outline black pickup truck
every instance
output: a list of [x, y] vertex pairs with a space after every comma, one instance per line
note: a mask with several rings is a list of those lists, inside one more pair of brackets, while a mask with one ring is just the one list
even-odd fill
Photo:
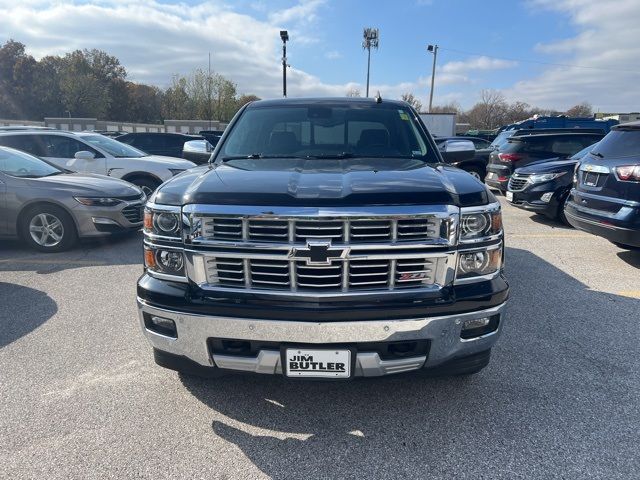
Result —
[[288, 377], [344, 379], [417, 371], [433, 374], [473, 374], [489, 363], [491, 349], [502, 331], [508, 286], [503, 276], [503, 234], [500, 205], [485, 185], [462, 170], [444, 164], [432, 137], [413, 109], [405, 103], [378, 99], [284, 99], [253, 102], [239, 110], [213, 153], [210, 165], [194, 168], [163, 184], [151, 197], [144, 215], [144, 272], [137, 285], [140, 323], [160, 366], [207, 377], [233, 371], [284, 375]]

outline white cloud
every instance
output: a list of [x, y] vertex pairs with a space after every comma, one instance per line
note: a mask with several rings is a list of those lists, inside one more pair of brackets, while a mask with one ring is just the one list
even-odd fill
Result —
[[[538, 0], [532, 3], [534, 8], [541, 8], [567, 15], [571, 23], [578, 33], [573, 37], [537, 45], [535, 50], [554, 56], [547, 61], [565, 66], [551, 66], [538, 77], [518, 82], [506, 92], [510, 99], [519, 99], [538, 106], [563, 109], [586, 100], [603, 111], [638, 111], [640, 107], [640, 90], [636, 87], [640, 68], [636, 66], [640, 54], [640, 37], [637, 26], [640, 22], [640, 2], [636, 0], [619, 0], [612, 2], [597, 0]], [[567, 65], [577, 65], [581, 67], [571, 67]]]
[[493, 58], [483, 56], [473, 57], [463, 61], [452, 61], [445, 64], [440, 68], [441, 72], [452, 74], [462, 74], [471, 71], [484, 71], [501, 69], [512, 68], [518, 65], [518, 62]]
[[269, 15], [269, 20], [274, 24], [284, 25], [290, 22], [297, 22], [301, 21], [307, 23], [311, 23], [317, 19], [317, 9], [324, 4], [326, 0], [304, 0], [299, 3], [289, 8], [274, 12]]
[[325, 58], [330, 59], [328, 60], [333, 60], [342, 58], [342, 54], [338, 51], [332, 50], [334, 51], [329, 51], [324, 54]]

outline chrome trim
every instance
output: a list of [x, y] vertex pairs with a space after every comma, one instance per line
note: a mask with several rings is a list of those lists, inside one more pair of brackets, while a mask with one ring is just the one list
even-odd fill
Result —
[[[481, 206], [465, 207], [460, 208], [460, 224], [463, 217], [466, 214], [484, 213], [491, 214], [501, 212], [501, 204], [497, 201], [493, 203]], [[461, 228], [458, 228], [458, 245], [462, 246], [470, 244], [476, 244], [494, 241], [502, 238], [504, 233], [503, 228], [497, 233], [488, 236], [477, 238], [467, 239], [463, 239], [462, 236]]]
[[[424, 367], [436, 366], [456, 357], [466, 356], [486, 350], [495, 344], [500, 335], [505, 322], [504, 315], [505, 303], [491, 308], [473, 312], [439, 316], [388, 320], [333, 322], [308, 322], [225, 317], [192, 314], [151, 306], [138, 297], [137, 303], [142, 330], [152, 346], [160, 350], [186, 357], [204, 366], [214, 366], [215, 357], [210, 354], [208, 338], [221, 338], [242, 340], [269, 341], [281, 343], [322, 345], [340, 343], [344, 344], [428, 339], [431, 343], [428, 357], [424, 363]], [[485, 337], [478, 337], [471, 341], [463, 342], [460, 335], [463, 323], [468, 320], [498, 315], [502, 315], [496, 332]], [[144, 325], [144, 313], [174, 320], [178, 337], [170, 339], [147, 330]], [[247, 362], [235, 358], [236, 365], [247, 367]], [[223, 362], [229, 359], [222, 357]]]
[[609, 174], [611, 170], [607, 167], [604, 166], [585, 163], [581, 163], [583, 164], [580, 164], [579, 170], [583, 172], [595, 173], [604, 174]]
[[[594, 193], [578, 190], [574, 188], [571, 190], [571, 194], [572, 198], [576, 193], [581, 197], [585, 197], [585, 198], [613, 203], [628, 207], [635, 208], [640, 207], [640, 202], [638, 201], [629, 200], [617, 197], [612, 197]], [[575, 204], [579, 207], [581, 205]]]
[[182, 209], [182, 206], [166, 205], [153, 203], [149, 201], [145, 204], [145, 207], [151, 210], [157, 211], [177, 213], [181, 213]]

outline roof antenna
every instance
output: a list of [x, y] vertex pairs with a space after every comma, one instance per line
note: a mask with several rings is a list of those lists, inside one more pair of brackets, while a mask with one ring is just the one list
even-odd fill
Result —
[[382, 103], [382, 98], [379, 91], [378, 91], [375, 98], [375, 102], [378, 104]]

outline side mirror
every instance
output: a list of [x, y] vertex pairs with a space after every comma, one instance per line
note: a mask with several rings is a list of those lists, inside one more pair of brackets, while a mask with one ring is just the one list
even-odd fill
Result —
[[79, 151], [75, 153], [74, 158], [78, 160], [93, 160], [95, 157], [94, 153], [93, 153], [89, 151]]
[[439, 145], [439, 149], [446, 163], [456, 163], [472, 159], [475, 155], [476, 152], [474, 144], [469, 140], [459, 140], [451, 139], [443, 142]]

